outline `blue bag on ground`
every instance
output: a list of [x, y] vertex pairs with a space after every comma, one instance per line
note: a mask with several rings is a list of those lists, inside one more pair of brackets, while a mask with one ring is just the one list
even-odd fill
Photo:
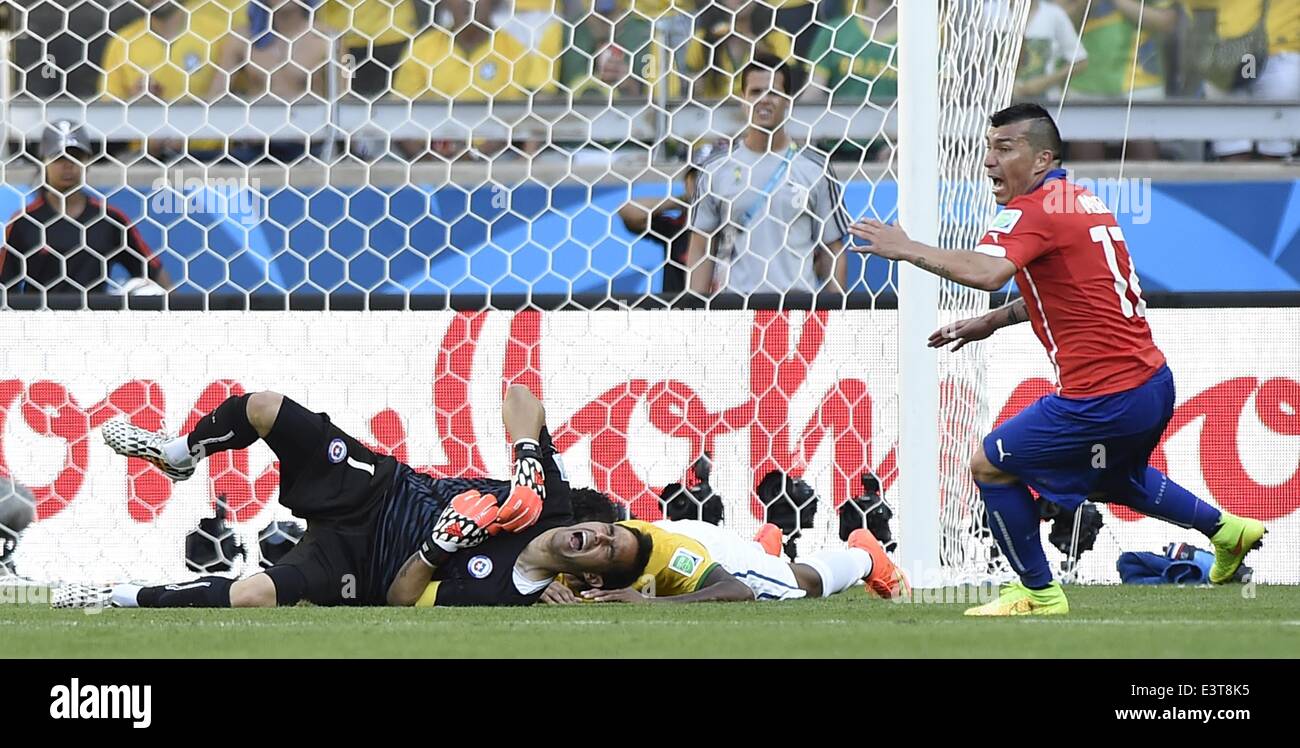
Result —
[[1139, 552], [1125, 552], [1120, 555], [1116, 567], [1124, 584], [1203, 584], [1208, 582], [1209, 571], [1214, 561], [1213, 554], [1191, 545], [1176, 543], [1165, 546], [1165, 553]]

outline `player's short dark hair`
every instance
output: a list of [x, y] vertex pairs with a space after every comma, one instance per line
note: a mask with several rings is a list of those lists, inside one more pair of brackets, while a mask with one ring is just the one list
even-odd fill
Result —
[[1061, 160], [1063, 149], [1062, 139], [1058, 128], [1050, 114], [1043, 106], [1035, 103], [1018, 103], [1001, 110], [991, 115], [990, 124], [994, 127], [999, 127], [1020, 122], [1031, 122], [1027, 137], [1032, 148], [1036, 151], [1050, 150], [1057, 161]]
[[575, 523], [590, 522], [613, 523], [628, 518], [625, 506], [620, 502], [616, 502], [604, 493], [588, 488], [570, 489], [570, 501]]
[[750, 72], [772, 72], [774, 85], [776, 85], [776, 74], [781, 73], [780, 90], [788, 96], [793, 91], [792, 69], [785, 61], [774, 55], [760, 51], [754, 55], [752, 59], [743, 69], [741, 75], [741, 89], [743, 95]]
[[627, 526], [619, 525], [619, 527], [632, 533], [637, 541], [637, 552], [634, 562], [629, 566], [623, 569], [602, 574], [602, 589], [621, 589], [632, 586], [643, 574], [653, 551], [653, 540], [649, 535]]

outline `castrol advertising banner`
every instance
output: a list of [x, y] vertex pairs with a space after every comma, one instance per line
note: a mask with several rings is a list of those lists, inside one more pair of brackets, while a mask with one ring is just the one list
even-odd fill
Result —
[[[711, 455], [713, 489], [725, 498], [725, 524], [748, 537], [764, 520], [753, 488], [772, 469], [800, 476], [816, 490], [819, 509], [799, 549], [839, 542], [835, 508], [858, 493], [863, 473], [878, 475], [898, 519], [941, 502], [964, 502], [978, 512], [978, 498], [957, 488], [942, 496], [905, 496], [897, 489], [898, 385], [897, 311], [883, 309], [817, 312], [651, 310], [523, 312], [14, 312], [0, 315], [7, 345], [0, 352], [0, 473], [25, 485], [35, 498], [35, 519], [22, 533], [13, 556], [16, 574], [33, 579], [99, 582], [185, 579], [184, 539], [221, 499], [248, 554], [239, 572], [256, 568], [258, 531], [272, 521], [293, 519], [278, 503], [278, 465], [266, 445], [212, 455], [189, 481], [174, 484], [146, 462], [117, 456], [103, 444], [98, 428], [113, 418], [180, 434], [230, 395], [273, 389], [319, 412], [369, 446], [434, 475], [508, 476], [510, 451], [499, 413], [505, 386], [525, 384], [544, 400], [547, 423], [571, 483], [600, 489], [629, 504], [636, 517], [658, 519], [661, 487], [682, 480], [697, 455]], [[1151, 464], [1214, 505], [1265, 521], [1271, 533], [1247, 561], [1259, 582], [1300, 583], [1300, 309], [1154, 309], [1147, 314], [1176, 379], [1178, 407]], [[974, 358], [940, 357], [942, 457], [934, 469], [962, 486], [964, 465], [988, 429], [1052, 389], [1050, 362], [1027, 324], [999, 331]], [[1116, 582], [1115, 560], [1122, 551], [1158, 551], [1170, 541], [1210, 547], [1197, 532], [1147, 519], [1115, 504], [1100, 504], [1105, 525], [1078, 567], [1081, 581]]]

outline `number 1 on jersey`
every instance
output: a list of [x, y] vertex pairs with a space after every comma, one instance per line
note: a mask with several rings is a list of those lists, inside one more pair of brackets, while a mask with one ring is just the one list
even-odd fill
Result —
[[[1119, 267], [1115, 243], [1124, 243], [1121, 227], [1100, 225], [1090, 228], [1090, 237], [1093, 241], [1101, 244], [1104, 252], [1107, 264], [1114, 278], [1114, 287], [1120, 301], [1121, 311], [1126, 318], [1131, 318], [1135, 315], [1145, 318], [1146, 304], [1141, 294], [1141, 290], [1134, 262], [1129, 258], [1129, 272], [1126, 279]], [[1137, 301], [1136, 308], [1128, 296], [1127, 292], [1130, 286]]]

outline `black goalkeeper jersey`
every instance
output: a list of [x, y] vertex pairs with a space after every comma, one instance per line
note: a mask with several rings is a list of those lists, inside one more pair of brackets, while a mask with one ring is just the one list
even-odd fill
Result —
[[[530, 541], [548, 529], [572, 524], [573, 519], [568, 486], [558, 457], [546, 436], [542, 439], [546, 492], [541, 516], [535, 524], [518, 533], [497, 533], [478, 546], [457, 553], [436, 572], [434, 579], [439, 582], [436, 606], [491, 606], [530, 605], [539, 598], [544, 588], [524, 593], [514, 584], [513, 569], [517, 558]], [[389, 587], [403, 565], [431, 534], [438, 519], [454, 497], [470, 489], [497, 497], [499, 505], [509, 495], [511, 482], [486, 478], [432, 478], [399, 462], [390, 493], [379, 513], [374, 532], [369, 590], [376, 604], [382, 603]]]

